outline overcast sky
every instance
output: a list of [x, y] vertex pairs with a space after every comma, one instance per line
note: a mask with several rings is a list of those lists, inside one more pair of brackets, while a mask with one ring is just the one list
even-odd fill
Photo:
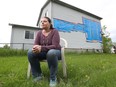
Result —
[[[0, 34], [0, 43], [8, 43], [10, 42], [11, 34], [11, 26], [7, 25], [10, 23], [24, 25], [32, 26], [36, 26], [37, 20], [39, 16], [40, 10], [43, 5], [47, 0], [1, 0], [0, 3]], [[102, 26], [105, 25], [107, 26], [107, 30], [110, 34], [110, 38], [111, 37], [113, 42], [115, 41], [116, 43], [116, 20], [116, 0], [60, 0], [62, 1], [77, 7], [84, 10], [101, 17], [104, 18], [101, 20], [101, 24]]]

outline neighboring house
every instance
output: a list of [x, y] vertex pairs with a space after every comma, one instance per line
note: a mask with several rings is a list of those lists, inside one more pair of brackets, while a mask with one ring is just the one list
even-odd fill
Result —
[[27, 49], [32, 48], [34, 41], [36, 35], [38, 30], [40, 30], [40, 28], [36, 27], [22, 25], [14, 24], [8, 24], [12, 26], [11, 39], [10, 44], [11, 42], [10, 46], [11, 48], [18, 49]]
[[[101, 29], [101, 25], [100, 21], [102, 18], [93, 14], [78, 8], [63, 2], [58, 0], [47, 0], [47, 1], [41, 9], [41, 11], [36, 25], [39, 26], [41, 17], [47, 16], [51, 18], [54, 28], [56, 28], [59, 32], [62, 39], [67, 43], [67, 47], [65, 48], [76, 49], [95, 49], [101, 51], [102, 49], [102, 40]], [[30, 28], [30, 30], [32, 29], [32, 31], [36, 30], [36, 27], [35, 29]], [[28, 26], [25, 27], [24, 29], [27, 29]], [[23, 44], [25, 41], [22, 40]], [[27, 39], [26, 42], [29, 42]], [[21, 28], [20, 31], [22, 30]]]

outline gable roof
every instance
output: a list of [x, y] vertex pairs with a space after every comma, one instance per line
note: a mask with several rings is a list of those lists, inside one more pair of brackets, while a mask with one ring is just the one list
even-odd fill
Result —
[[38, 24], [42, 14], [42, 12], [47, 5], [51, 2], [54, 2], [55, 3], [66, 7], [80, 12], [91, 16], [100, 20], [102, 19], [102, 18], [98, 16], [86, 11], [71, 5], [66, 3], [59, 0], [47, 0], [46, 2], [41, 9], [39, 17], [36, 25], [38, 26]]

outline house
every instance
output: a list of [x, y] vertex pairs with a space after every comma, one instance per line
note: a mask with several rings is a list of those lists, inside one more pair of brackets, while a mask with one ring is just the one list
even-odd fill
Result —
[[[47, 16], [51, 18], [54, 28], [58, 30], [60, 34], [60, 37], [67, 43], [67, 47], [65, 48], [75, 50], [80, 49], [84, 49], [91, 50], [96, 49], [94, 50], [102, 51], [102, 40], [101, 29], [101, 25], [100, 21], [102, 18], [89, 12], [83, 10], [74, 6], [68, 4], [59, 0], [47, 0], [47, 1], [41, 9], [36, 26], [40, 27], [39, 26], [41, 17]], [[25, 27], [27, 27], [32, 31], [36, 30], [36, 28], [30, 28], [27, 26], [23, 26], [21, 26], [26, 28], [24, 29], [28, 29]], [[30, 39], [26, 40], [23, 39], [22, 42], [30, 42]], [[12, 42], [17, 39], [12, 39], [11, 42]], [[22, 29], [19, 28], [21, 32]], [[24, 35], [24, 32], [23, 33]], [[24, 36], [23, 37], [24, 39]]]
[[8, 25], [12, 26], [11, 39], [10, 43], [10, 47], [14, 49], [27, 49], [32, 48], [34, 41], [36, 35], [38, 30], [40, 30], [40, 28], [35, 26], [30, 26], [15, 24], [10, 24]]

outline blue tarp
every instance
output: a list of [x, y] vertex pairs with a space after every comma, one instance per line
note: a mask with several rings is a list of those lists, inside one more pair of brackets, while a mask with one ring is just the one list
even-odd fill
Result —
[[76, 24], [69, 22], [61, 20], [55, 19], [54, 20], [54, 26], [57, 30], [66, 32], [77, 31], [82, 31], [83, 33], [83, 25], [81, 24]]
[[57, 19], [54, 18], [53, 21], [54, 25], [54, 29], [55, 28], [60, 31], [65, 32], [69, 32], [73, 31], [77, 32], [78, 31], [86, 33], [86, 37], [87, 41], [89, 41], [96, 40], [101, 42], [102, 41], [101, 32], [101, 26], [99, 22], [97, 22], [84, 18], [83, 19], [83, 24], [78, 24], [80, 23], [76, 24], [69, 22]]
[[84, 18], [83, 19], [83, 24], [87, 27], [84, 27], [84, 31], [86, 32], [88, 37], [87, 38], [88, 41], [95, 40], [102, 42], [100, 41], [102, 41], [101, 32], [101, 26], [99, 22], [97, 22]]

